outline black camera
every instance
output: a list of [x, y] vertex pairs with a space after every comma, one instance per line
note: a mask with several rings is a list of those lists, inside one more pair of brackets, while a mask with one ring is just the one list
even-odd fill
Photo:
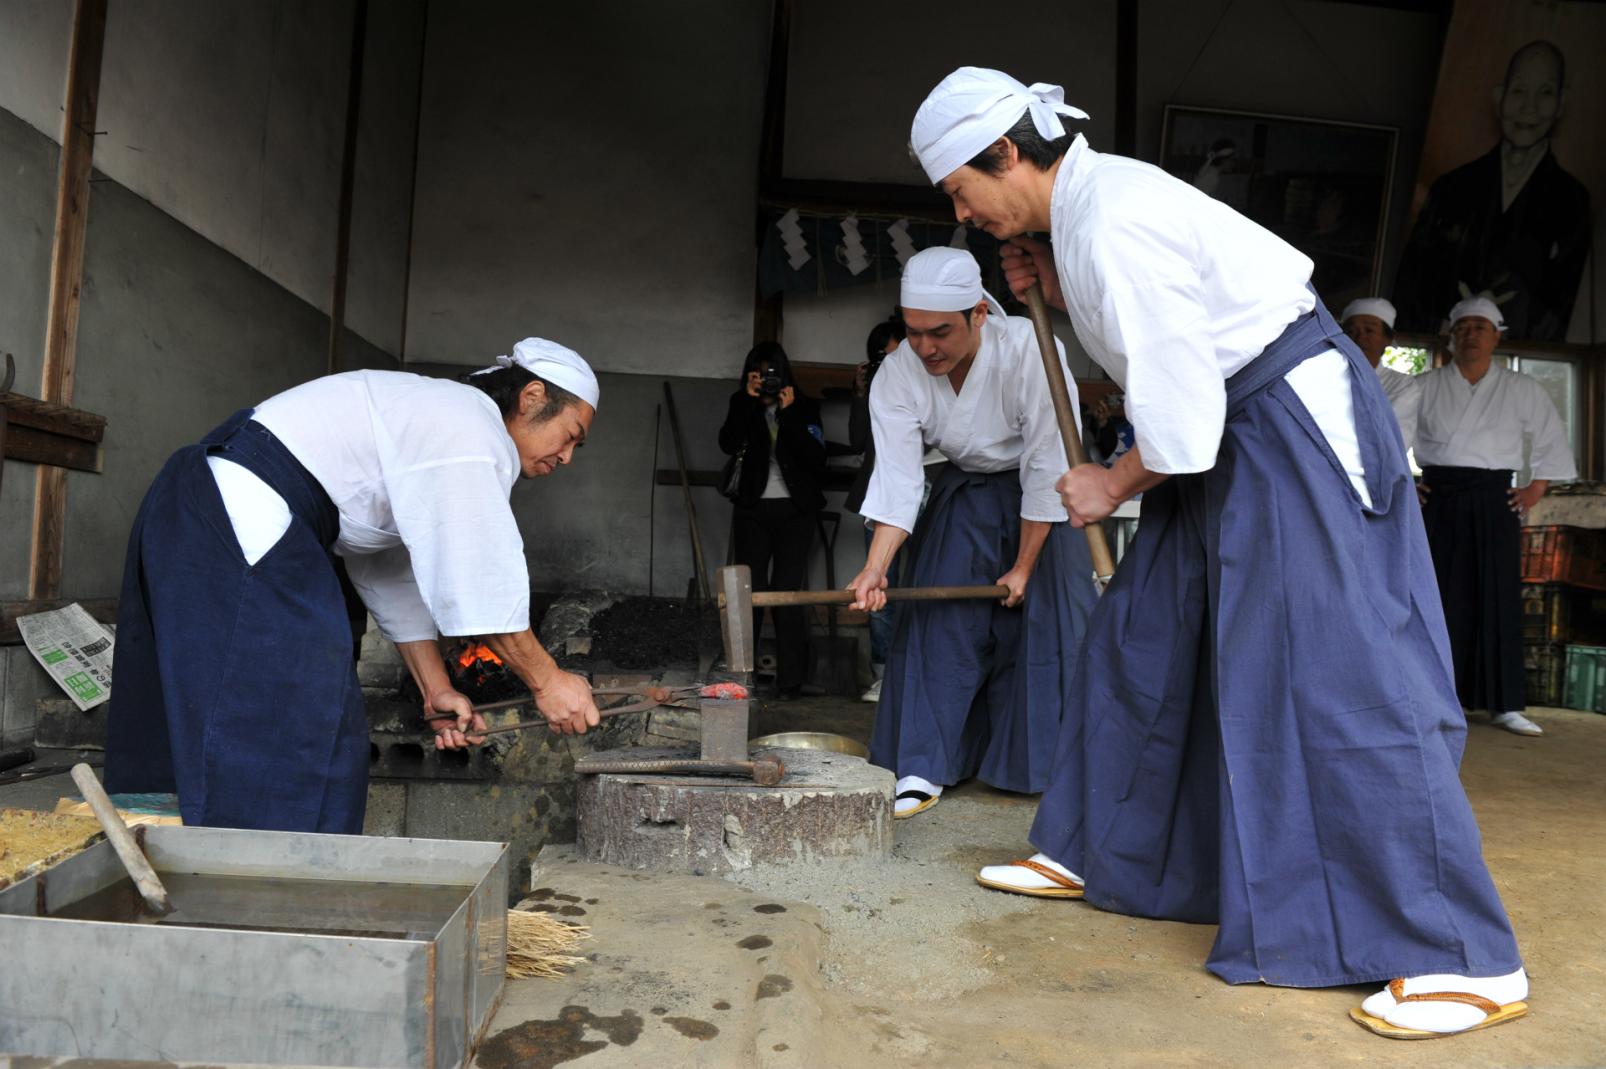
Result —
[[780, 371], [776, 369], [768, 369], [761, 373], [759, 385], [759, 391], [761, 395], [774, 396], [780, 393], [783, 387], [783, 380]]

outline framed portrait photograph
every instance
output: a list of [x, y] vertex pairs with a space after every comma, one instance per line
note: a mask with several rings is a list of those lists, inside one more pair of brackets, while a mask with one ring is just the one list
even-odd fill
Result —
[[1314, 260], [1313, 284], [1329, 308], [1340, 308], [1352, 299], [1376, 294], [1379, 282], [1383, 241], [1388, 219], [1388, 193], [1395, 165], [1397, 130], [1391, 127], [1277, 115], [1168, 105], [1165, 110], [1160, 165], [1168, 172], [1230, 206], [1289, 242]]
[[1596, 251], [1606, 243], [1606, 215], [1597, 208], [1606, 196], [1606, 156], [1599, 149], [1606, 132], [1606, 69], [1597, 61], [1606, 49], [1606, 5], [1580, 2], [1510, 3], [1503, 0], [1458, 0], [1448, 28], [1413, 197], [1412, 216], [1395, 281], [1398, 329], [1428, 333], [1441, 330], [1450, 307], [1465, 294], [1483, 294], [1500, 306], [1508, 341], [1598, 345], [1606, 317], [1606, 280], [1596, 268]]

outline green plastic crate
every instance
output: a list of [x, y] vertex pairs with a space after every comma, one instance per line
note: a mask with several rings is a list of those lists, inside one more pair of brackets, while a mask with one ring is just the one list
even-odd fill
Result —
[[1563, 705], [1570, 708], [1606, 713], [1606, 647], [1568, 645], [1567, 649]]

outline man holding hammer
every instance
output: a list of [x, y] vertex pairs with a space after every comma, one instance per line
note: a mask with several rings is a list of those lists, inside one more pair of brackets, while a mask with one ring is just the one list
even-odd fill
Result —
[[[1005, 600], [907, 603], [900, 609], [886, 667], [871, 747], [871, 761], [897, 773], [894, 816], [907, 818], [934, 805], [943, 788], [976, 775], [999, 789], [1035, 793], [1047, 787], [1072, 667], [1060, 651], [1079, 645], [1096, 596], [1088, 547], [1081, 533], [1070, 528], [1053, 484], [1065, 467], [1043, 363], [1030, 320], [1009, 317], [982, 286], [979, 266], [967, 251], [934, 246], [909, 258], [902, 277], [901, 300], [907, 339], [884, 361], [871, 386], [870, 411], [877, 461], [860, 511], [875, 528], [865, 567], [851, 583], [856, 607], [874, 611], [886, 604], [886, 569], [900, 545], [914, 533], [903, 582], [913, 588], [997, 583], [1009, 589]], [[929, 445], [951, 461], [935, 481], [922, 513], [922, 459]]]
[[[1309, 288], [1312, 261], [1256, 224], [1153, 166], [1095, 151], [1065, 130], [1062, 116], [1084, 118], [1053, 85], [1025, 85], [998, 71], [964, 67], [945, 78], [916, 112], [911, 144], [930, 180], [952, 199], [957, 217], [1006, 240], [1005, 271], [1017, 293], [1041, 283], [1049, 302], [1067, 311], [1083, 346], [1123, 386], [1138, 442], [1112, 468], [1076, 467], [1057, 482], [1073, 525], [1097, 521], [1143, 490], [1141, 532], [1095, 612], [1077, 666], [1053, 775], [1031, 833], [1040, 853], [1027, 862], [983, 868], [982, 884], [1022, 894], [1085, 898], [1113, 912], [1221, 925], [1207, 966], [1224, 980], [1303, 987], [1390, 982], [1350, 1014], [1367, 1029], [1396, 1038], [1428, 1038], [1502, 1023], [1526, 1012], [1527, 981], [1509, 922], [1483, 861], [1477, 827], [1457, 774], [1466, 729], [1452, 682], [1443, 614], [1403, 448], [1385, 394], [1361, 355]], [[1020, 235], [1049, 230], [1053, 248]]]

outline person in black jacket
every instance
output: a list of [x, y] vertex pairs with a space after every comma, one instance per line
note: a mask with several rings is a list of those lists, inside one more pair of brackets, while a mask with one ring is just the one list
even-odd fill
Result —
[[[719, 446], [728, 455], [741, 457], [733, 529], [735, 561], [751, 568], [753, 590], [800, 589], [806, 584], [809, 550], [824, 498], [821, 488], [826, 456], [818, 402], [798, 393], [788, 357], [779, 343], [761, 342], [748, 353], [742, 371], [741, 384], [731, 397], [727, 418], [719, 433]], [[803, 683], [807, 656], [807, 626], [803, 608], [773, 609], [777, 650], [777, 686], [782, 697], [797, 697]], [[762, 610], [755, 610], [755, 635], [759, 630]]]

